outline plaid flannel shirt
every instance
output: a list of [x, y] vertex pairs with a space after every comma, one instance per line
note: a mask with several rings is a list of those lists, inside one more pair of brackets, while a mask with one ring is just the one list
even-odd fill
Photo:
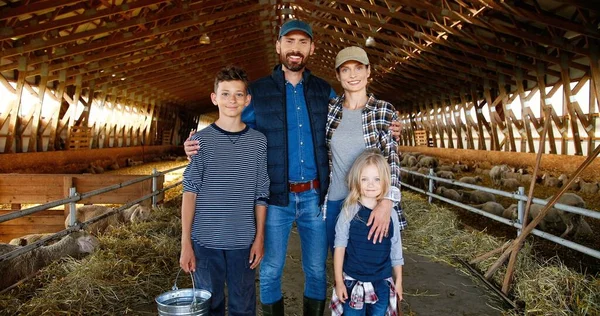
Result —
[[[392, 136], [390, 128], [392, 122], [398, 118], [394, 106], [390, 103], [382, 100], [378, 100], [370, 93], [365, 107], [362, 111], [362, 127], [366, 148], [376, 148], [380, 149], [383, 155], [387, 160], [391, 169], [391, 185], [400, 190], [400, 166], [396, 141]], [[332, 162], [331, 141], [333, 134], [341, 121], [345, 96], [343, 95], [330, 100], [326, 129], [326, 143], [328, 150], [330, 170], [332, 170]], [[395, 203], [394, 209], [398, 212], [400, 229], [403, 230], [407, 227], [407, 222], [403, 214], [400, 203]]]
[[[373, 304], [377, 302], [378, 298], [371, 282], [364, 282], [358, 281], [354, 286], [349, 296], [349, 305], [353, 308], [360, 310], [364, 309], [364, 304]], [[385, 316], [397, 316], [397, 296], [393, 279], [390, 277], [384, 280], [386, 280], [390, 289], [389, 294], [389, 302]], [[343, 315], [343, 304], [337, 295], [334, 286], [330, 306], [331, 311], [332, 309], [332, 316], [336, 316]], [[356, 280], [344, 273], [343, 275], [345, 280]]]

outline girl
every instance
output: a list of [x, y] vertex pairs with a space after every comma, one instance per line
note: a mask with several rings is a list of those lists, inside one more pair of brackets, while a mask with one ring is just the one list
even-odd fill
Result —
[[[350, 192], [345, 200], [335, 228], [334, 263], [335, 289], [332, 296], [331, 308], [334, 315], [396, 315], [397, 300], [402, 300], [402, 266], [404, 262], [402, 253], [401, 238], [397, 214], [392, 213], [388, 236], [380, 243], [367, 240], [369, 228], [366, 224], [372, 210], [391, 188], [390, 166], [378, 149], [368, 149], [359, 155], [351, 167], [347, 177], [347, 184]], [[395, 276], [395, 283], [392, 277], [392, 269]]]

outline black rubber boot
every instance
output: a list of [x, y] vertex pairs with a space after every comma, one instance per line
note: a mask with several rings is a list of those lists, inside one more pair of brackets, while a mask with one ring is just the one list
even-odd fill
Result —
[[266, 316], [284, 316], [284, 305], [283, 298], [278, 301], [272, 304], [261, 304], [262, 306], [263, 315]]
[[318, 300], [305, 297], [303, 299], [303, 315], [306, 316], [322, 316], [324, 312], [325, 306], [325, 301], [323, 300]]

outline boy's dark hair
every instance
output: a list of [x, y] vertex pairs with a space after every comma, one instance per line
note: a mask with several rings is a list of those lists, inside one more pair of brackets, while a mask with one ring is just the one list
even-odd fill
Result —
[[217, 92], [218, 85], [220, 82], [237, 80], [242, 81], [247, 89], [248, 85], [248, 81], [247, 74], [242, 68], [235, 66], [231, 65], [223, 68], [216, 74], [214, 85], [214, 92]]

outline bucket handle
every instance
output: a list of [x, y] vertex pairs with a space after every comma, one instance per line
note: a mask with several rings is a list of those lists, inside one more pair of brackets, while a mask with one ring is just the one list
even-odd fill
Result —
[[[189, 273], [191, 278], [193, 290], [192, 295], [193, 298], [192, 301], [191, 309], [194, 310], [197, 304], [196, 297], [195, 293], [196, 293], [195, 283], [194, 280], [192, 272]], [[177, 273], [174, 284], [172, 288], [173, 292], [174, 291], [178, 290], [177, 284], [178, 278], [182, 270], [181, 267]]]

